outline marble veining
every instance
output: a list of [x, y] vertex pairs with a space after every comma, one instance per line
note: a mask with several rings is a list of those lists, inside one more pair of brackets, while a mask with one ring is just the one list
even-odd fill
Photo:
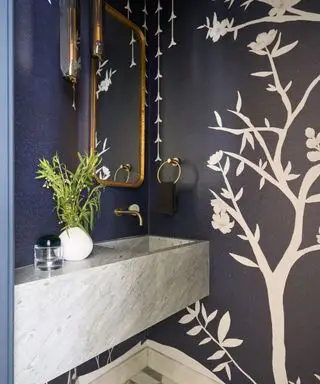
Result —
[[107, 242], [95, 245], [93, 254], [87, 259], [80, 262], [68, 262], [63, 270], [53, 272], [50, 278], [44, 273], [35, 272], [32, 265], [16, 270], [15, 303], [15, 384], [44, 383], [54, 378], [166, 318], [209, 294], [209, 243], [205, 241], [184, 240], [144, 236]]

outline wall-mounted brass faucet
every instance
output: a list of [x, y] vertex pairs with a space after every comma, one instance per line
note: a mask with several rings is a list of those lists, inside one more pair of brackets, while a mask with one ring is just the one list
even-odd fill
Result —
[[140, 227], [141, 226], [143, 226], [143, 219], [141, 214], [139, 205], [135, 204], [132, 204], [134, 205], [129, 206], [127, 210], [125, 210], [118, 208], [114, 210], [114, 212], [116, 216], [129, 215], [138, 217]]

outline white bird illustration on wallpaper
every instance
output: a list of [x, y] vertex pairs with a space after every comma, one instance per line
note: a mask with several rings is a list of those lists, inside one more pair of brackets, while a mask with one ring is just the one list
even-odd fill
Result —
[[[135, 57], [135, 45], [136, 41], [135, 36], [133, 30], [131, 33], [131, 39], [129, 44], [131, 47], [131, 59], [130, 68], [132, 68], [136, 66]], [[131, 6], [130, 4], [130, 0], [127, 0], [127, 4], [126, 4], [125, 8], [127, 11], [127, 18], [130, 20], [132, 12]]]
[[[215, 12], [211, 21], [209, 17], [206, 17], [206, 23], [198, 27], [198, 29], [208, 29], [206, 38], [211, 39], [215, 43], [222, 37], [232, 32], [235, 41], [237, 39], [239, 31], [250, 26], [262, 23], [280, 23], [300, 21], [320, 21], [320, 14], [304, 11], [294, 7], [304, 0], [247, 0], [242, 2], [241, 6], [246, 9], [253, 3], [263, 3], [271, 7], [267, 15], [258, 19], [251, 20], [235, 26], [235, 19], [227, 19], [219, 20]], [[230, 9], [235, 2], [235, 0], [225, 0], [225, 3], [229, 3], [229, 7]]]
[[[241, 137], [240, 153], [219, 150], [208, 159], [207, 167], [220, 174], [225, 186], [219, 191], [212, 191], [212, 227], [226, 235], [241, 229], [237, 235], [240, 240], [246, 242], [251, 249], [254, 257], [243, 256], [233, 251], [229, 253], [234, 260], [243, 266], [260, 272], [266, 285], [272, 328], [272, 365], [275, 384], [288, 383], [286, 363], [284, 292], [290, 272], [294, 265], [309, 254], [320, 251], [320, 229], [315, 229], [314, 242], [306, 246], [302, 244], [305, 214], [307, 206], [320, 203], [320, 194], [312, 194], [313, 187], [320, 177], [320, 133], [312, 127], [305, 126], [305, 155], [310, 165], [308, 170], [303, 174], [294, 173], [294, 164], [289, 160], [285, 160], [284, 151], [293, 125], [308, 101], [314, 89], [320, 82], [319, 74], [306, 88], [300, 99], [294, 102], [290, 99], [289, 91], [293, 85], [292, 80], [284, 84], [278, 70], [278, 63], [283, 55], [288, 54], [299, 45], [297, 40], [286, 45], [282, 45], [282, 34], [274, 28], [258, 35], [248, 46], [250, 53], [266, 58], [266, 68], [251, 75], [267, 83], [266, 91], [278, 96], [284, 108], [286, 118], [283, 126], [274, 126], [267, 117], [263, 125], [256, 125], [243, 111], [243, 99], [238, 91], [236, 106], [228, 111], [237, 117], [242, 127], [238, 128], [227, 127], [219, 113], [215, 111], [216, 125], [208, 128]], [[263, 236], [259, 224], [249, 225], [241, 208], [241, 200], [245, 192], [245, 186], [235, 191], [229, 179], [231, 160], [236, 164], [236, 173], [238, 177], [246, 170], [254, 171], [259, 180], [257, 187], [260, 191], [268, 181], [292, 206], [293, 228], [290, 238], [281, 259], [275, 268], [271, 268], [261, 240]], [[229, 315], [224, 315], [228, 320], [221, 320], [218, 329], [219, 352], [215, 353], [210, 360], [217, 360], [220, 364], [214, 368], [215, 372], [225, 371], [230, 380], [230, 369], [234, 366], [238, 369], [253, 383], [258, 383], [241, 369], [237, 364], [221, 346], [227, 348], [225, 338], [230, 326]], [[198, 323], [198, 328], [188, 332], [192, 336], [205, 330], [199, 322], [199, 303], [196, 308], [189, 313]], [[264, 158], [258, 158], [254, 162], [243, 154], [249, 146], [254, 152], [259, 146]], [[265, 134], [275, 136], [274, 146], [265, 140]], [[299, 189], [297, 193], [291, 183], [295, 179], [299, 184]], [[207, 342], [215, 342], [207, 332]], [[240, 341], [232, 341], [233, 347], [240, 345]]]
[[[109, 69], [105, 69], [105, 78], [100, 81], [98, 85], [98, 89], [96, 93], [96, 96], [98, 100], [101, 92], [107, 92], [112, 84], [112, 77], [117, 71], [118, 70]], [[103, 73], [103, 71], [105, 67], [108, 62], [108, 60], [103, 61], [105, 62], [99, 62], [99, 66], [97, 72], [96, 71], [97, 76], [101, 77]]]
[[156, 11], [157, 17], [157, 30], [155, 34], [157, 38], [157, 51], [155, 57], [157, 60], [157, 73], [155, 79], [157, 83], [157, 95], [155, 101], [157, 105], [157, 117], [155, 123], [157, 130], [157, 136], [155, 142], [157, 146], [157, 156], [155, 160], [156, 162], [160, 162], [162, 160], [160, 154], [160, 145], [162, 141], [160, 134], [161, 124], [162, 124], [161, 111], [161, 101], [163, 100], [161, 94], [161, 81], [162, 77], [161, 70], [161, 57], [163, 54], [161, 50], [161, 36], [162, 32], [161, 25], [161, 12], [163, 9], [160, 0], [158, 0], [158, 3]]

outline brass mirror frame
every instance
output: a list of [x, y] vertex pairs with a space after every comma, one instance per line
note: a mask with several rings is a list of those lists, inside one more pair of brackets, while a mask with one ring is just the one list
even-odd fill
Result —
[[[140, 98], [139, 107], [140, 111], [139, 126], [139, 159], [138, 163], [139, 177], [135, 182], [130, 184], [122, 182], [102, 180], [96, 176], [98, 182], [105, 186], [131, 188], [137, 188], [142, 185], [145, 175], [145, 104], [146, 82], [146, 44], [145, 37], [141, 29], [135, 24], [115, 9], [109, 5], [105, 3], [105, 11], [117, 20], [135, 32], [141, 45], [140, 62]], [[96, 114], [97, 102], [96, 98], [97, 84], [97, 76], [96, 71], [98, 59], [93, 56], [91, 64], [91, 117], [90, 140], [90, 148], [91, 152], [96, 150], [95, 144], [96, 136]], [[109, 30], [106, 28], [107, 34]]]

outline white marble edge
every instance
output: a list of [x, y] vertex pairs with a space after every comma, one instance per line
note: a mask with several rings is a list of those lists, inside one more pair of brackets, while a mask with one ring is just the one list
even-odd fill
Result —
[[[15, 317], [15, 384], [44, 383], [77, 366], [159, 322], [209, 294], [209, 241], [188, 240], [186, 244], [160, 249], [138, 257], [131, 257], [122, 263], [113, 263], [94, 268], [79, 270], [77, 274], [63, 274], [53, 279], [39, 280], [16, 286]], [[163, 244], [171, 238], [162, 238]], [[43, 321], [47, 326], [38, 327]]]
[[[26, 284], [41, 280], [56, 278], [72, 273], [76, 273], [88, 269], [97, 268], [106, 265], [125, 261], [134, 258], [147, 256], [151, 254], [159, 253], [169, 249], [173, 249], [183, 248], [194, 244], [209, 243], [205, 240], [200, 240], [179, 238], [151, 235], [145, 235], [141, 236], [126, 237], [108, 240], [95, 243], [92, 254], [86, 259], [79, 261], [65, 261], [63, 268], [50, 271], [40, 271], [35, 269], [33, 264], [21, 267], [15, 269], [15, 286]], [[139, 253], [123, 250], [120, 251], [112, 247], [106, 247], [110, 243], [114, 243], [120, 241], [143, 239], [151, 239], [149, 238], [168, 240], [177, 240], [186, 241], [183, 244], [167, 246], [156, 250], [143, 251]]]

